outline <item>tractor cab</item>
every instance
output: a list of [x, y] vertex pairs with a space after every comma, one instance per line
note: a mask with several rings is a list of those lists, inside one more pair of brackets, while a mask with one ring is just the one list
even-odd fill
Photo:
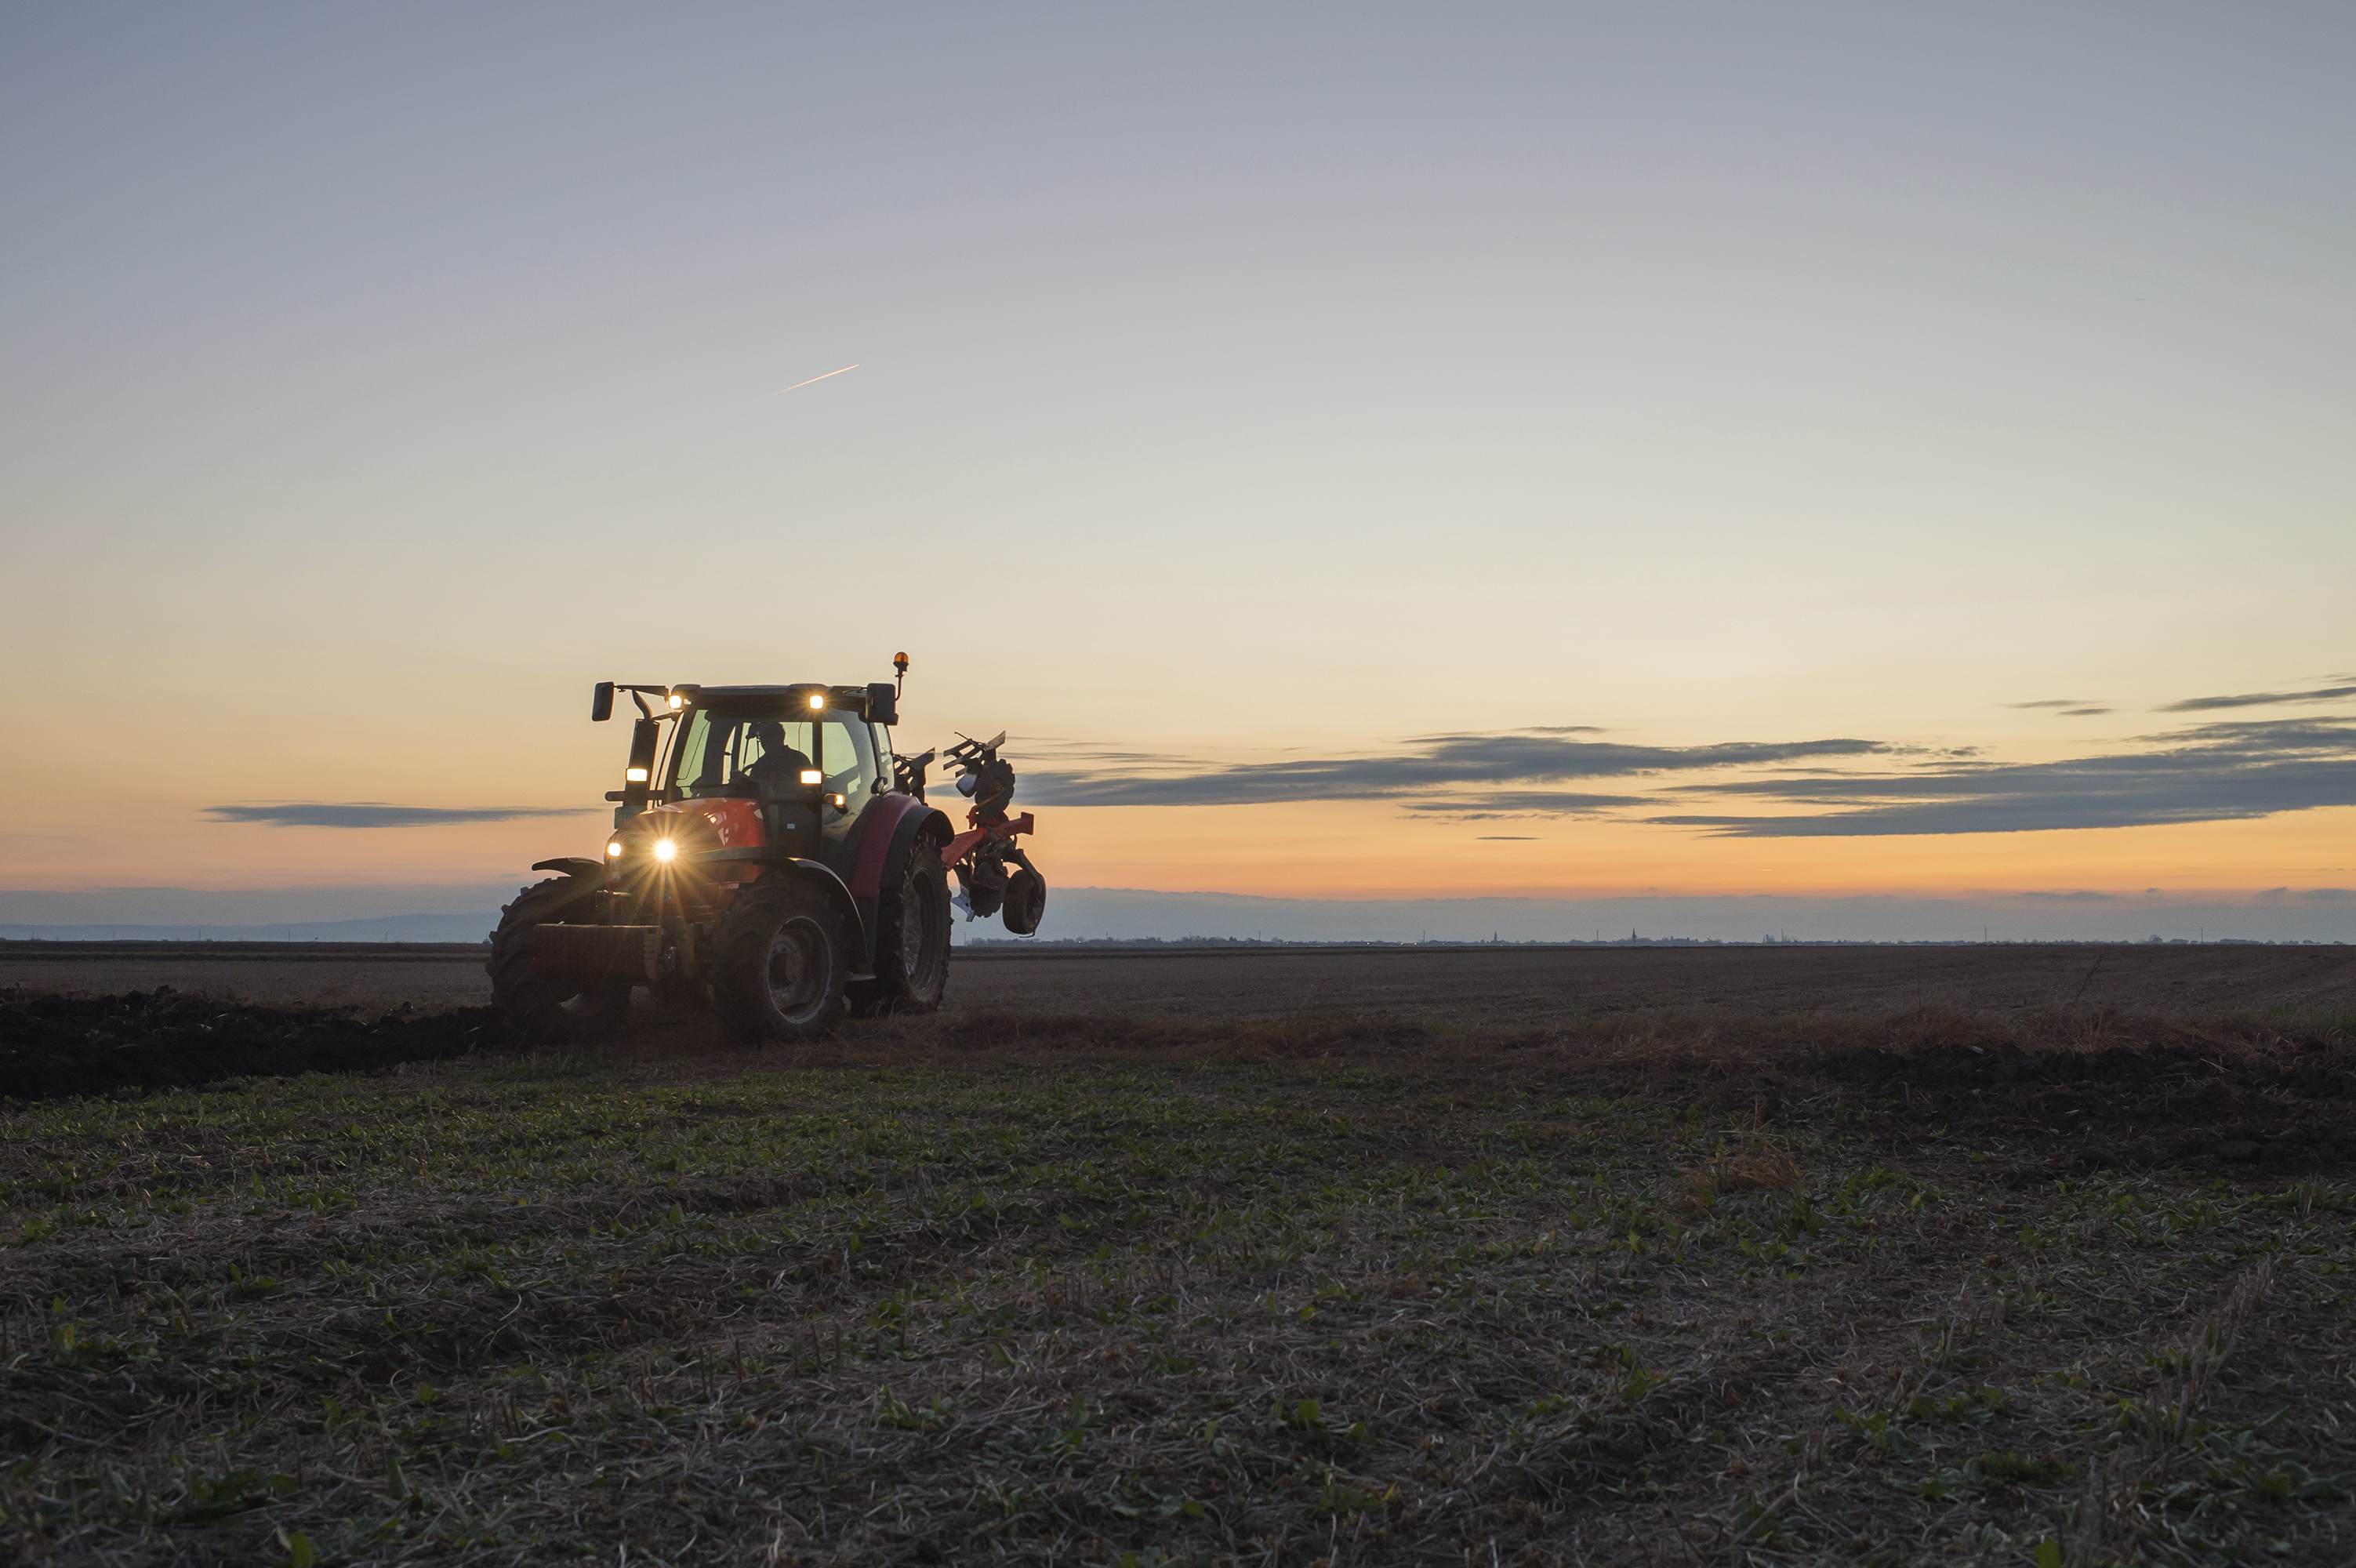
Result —
[[804, 844], [842, 875], [851, 867], [837, 864], [852, 841], [861, 818], [876, 797], [892, 790], [890, 709], [872, 703], [865, 690], [798, 687], [696, 689], [691, 695], [666, 759], [660, 811], [696, 811], [704, 800], [754, 801], [770, 827], [769, 843]]

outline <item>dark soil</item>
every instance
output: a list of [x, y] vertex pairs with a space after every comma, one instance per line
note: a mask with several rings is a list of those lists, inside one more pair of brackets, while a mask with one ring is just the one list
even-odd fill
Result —
[[103, 998], [0, 992], [0, 1101], [96, 1095], [131, 1089], [187, 1087], [229, 1078], [381, 1069], [402, 1062], [454, 1057], [504, 1041], [500, 1022], [487, 1007], [436, 1013], [395, 1012], [370, 1023], [344, 1009], [294, 1009], [234, 1004], [162, 987]]
[[[1680, 1010], [1738, 1026], [1758, 1014], [1884, 1017], [1912, 1006], [1953, 1007], [1996, 1016], [2063, 1010], [2179, 1016], [2294, 1013], [2356, 1020], [2356, 946], [1999, 944], [1945, 947], [1526, 948], [1521, 946], [1120, 950], [1042, 946], [958, 949], [952, 964], [947, 1010], [1215, 1021], [1276, 1021], [1312, 1015], [1379, 1015], [1458, 1031], [1555, 1027], [1570, 1021]], [[169, 985], [281, 1005], [483, 1006], [490, 998], [481, 944], [0, 942], [0, 986], [101, 993]]]
[[1905, 1053], [1872, 1047], [1828, 1054], [1807, 1065], [1812, 1072], [1881, 1119], [2025, 1141], [2033, 1158], [2023, 1173], [2042, 1176], [2062, 1170], [2201, 1164], [2271, 1173], [2339, 1168], [2356, 1162], [2356, 1053], [2334, 1040], [2277, 1036], [2269, 1039], [2115, 1046], [2094, 1049], [2024, 1050], [2015, 1043], [1922, 1045]]
[[[1592, 1092], [1601, 1084], [1675, 1091], [1696, 1105], [1769, 1122], [1804, 1122], [1834, 1112], [1912, 1143], [1928, 1136], [2005, 1148], [2025, 1179], [2096, 1169], [2191, 1165], [2251, 1176], [2333, 1170], [2356, 1165], [2356, 1052], [2336, 1029], [2286, 1034], [2271, 1026], [2110, 1015], [2096, 1043], [2075, 1014], [2029, 1017], [1931, 1008], [1871, 1019], [1760, 1020], [1750, 1031], [1662, 1014], [1633, 1046], [1622, 1024], [1443, 1036], [1415, 1022], [1326, 1020], [1280, 1027], [1261, 1022], [971, 1013], [841, 1029], [797, 1065], [969, 1065], [1030, 1058], [1111, 1067], [1183, 1058], [1379, 1064], [1464, 1078], [1467, 1087], [1529, 1072]], [[230, 1078], [362, 1071], [522, 1045], [489, 1008], [389, 1012], [370, 1022], [356, 1009], [257, 1006], [161, 988], [98, 998], [0, 992], [0, 1100], [27, 1101], [197, 1085]], [[636, 1042], [669, 1060], [731, 1054], [712, 1031], [692, 1028]]]
[[1588, 1094], [1601, 1087], [1676, 1093], [1690, 1106], [1724, 1115], [1796, 1124], [1829, 1115], [1878, 1127], [1908, 1144], [1932, 1137], [2010, 1150], [2039, 1177], [2107, 1167], [2216, 1166], [2222, 1174], [2284, 1174], [2356, 1165], [2356, 1052], [2337, 1024], [2281, 1026], [2261, 1019], [2054, 1011], [2024, 1015], [1932, 1006], [1867, 1017], [1751, 1015], [1731, 1026], [1722, 1015], [1663, 1011], [1634, 1021], [1574, 1020], [1549, 1031], [1444, 1035], [1408, 1020], [1316, 1021], [1288, 1027], [1241, 1019], [1214, 1031], [1193, 1021], [975, 1013], [942, 1017], [924, 1039], [945, 1055], [1023, 1055], [1144, 1061], [1214, 1054], [1234, 1058], [1387, 1065], [1421, 1073], [1461, 1074], [1471, 1086], [1535, 1074]]

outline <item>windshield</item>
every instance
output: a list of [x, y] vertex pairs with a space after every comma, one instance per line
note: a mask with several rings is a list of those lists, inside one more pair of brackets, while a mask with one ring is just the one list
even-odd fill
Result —
[[798, 787], [801, 771], [818, 767], [816, 725], [808, 721], [699, 708], [692, 712], [673, 753], [679, 760], [674, 782], [685, 798], [755, 794], [765, 788], [774, 791]]
[[861, 800], [872, 794], [879, 770], [871, 729], [862, 722], [848, 714], [830, 714], [825, 716], [820, 741], [826, 790]]

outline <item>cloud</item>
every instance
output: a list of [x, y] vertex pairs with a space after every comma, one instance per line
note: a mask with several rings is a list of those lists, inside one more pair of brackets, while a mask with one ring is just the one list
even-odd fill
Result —
[[1934, 748], [1847, 738], [1660, 747], [1580, 738], [1599, 732], [1565, 727], [1415, 737], [1389, 757], [1302, 757], [1173, 768], [1161, 759], [1110, 757], [1098, 767], [1069, 757], [1026, 776], [1025, 797], [1044, 805], [1231, 805], [1340, 800], [1383, 800], [1419, 821], [1476, 822], [1650, 810], [1640, 821], [1737, 837], [1944, 835], [2136, 826], [2250, 819], [2322, 807], [2356, 805], [2356, 719], [2218, 719], [2132, 740], [2135, 749], [2049, 762], [2005, 764], [1965, 748]]
[[2182, 729], [2137, 737], [2143, 741], [2158, 745], [2236, 746], [2276, 752], [2339, 752], [2356, 746], [2356, 720], [2326, 716], [2299, 719], [2213, 721]]
[[206, 814], [220, 822], [282, 826], [350, 828], [381, 828], [483, 822], [571, 815], [594, 808], [528, 808], [517, 807], [455, 808], [409, 807], [373, 802], [303, 802], [269, 805], [223, 805], [206, 808]]
[[1647, 819], [1659, 824], [1708, 828], [1734, 837], [1866, 836], [2040, 831], [2247, 819], [2318, 807], [2356, 805], [2356, 725], [2329, 721], [2283, 721], [2273, 723], [2216, 723], [2148, 739], [2163, 750], [2020, 765], [1991, 765], [1808, 779], [1770, 779], [1681, 787], [1679, 793], [1766, 797], [1793, 806], [1824, 808], [1814, 814], [1664, 816]]
[[1655, 796], [1607, 794], [1561, 790], [1493, 790], [1474, 796], [1401, 799], [1398, 803], [1406, 811], [1458, 818], [1534, 816], [1553, 817], [1592, 813], [1617, 807], [1638, 807], [1657, 804]]
[[[1501, 735], [1448, 735], [1421, 737], [1407, 754], [1374, 757], [1303, 759], [1232, 765], [1176, 774], [1145, 774], [1123, 771], [1031, 771], [1024, 779], [1027, 798], [1044, 805], [1213, 805], [1347, 800], [1384, 800], [1438, 791], [1453, 795], [1479, 786], [1530, 784], [1769, 765], [1821, 758], [1870, 756], [1890, 748], [1858, 738], [1771, 743], [1742, 742], [1688, 747], [1656, 747], [1562, 738], [1568, 730], [1540, 730]], [[1524, 792], [1521, 804], [1503, 809], [1562, 811], [1640, 802], [1632, 798]], [[1503, 797], [1484, 793], [1472, 809], [1494, 811]]]
[[2099, 700], [2079, 699], [2048, 699], [2003, 704], [2007, 708], [2016, 710], [2053, 710], [2061, 716], [2094, 716], [2110, 714], [2116, 710], [2100, 704]]
[[1475, 842], [1539, 842], [1535, 835], [1480, 835]]
[[1189, 759], [1178, 755], [1116, 747], [1101, 742], [1065, 738], [1023, 736], [1010, 747], [1026, 756], [1050, 755], [1059, 762], [1068, 764], [1094, 764], [1130, 767], [1158, 766], [1183, 766]]
[[2283, 703], [2328, 702], [2356, 695], [2356, 684], [2340, 684], [2299, 693], [2265, 693], [2191, 698], [2165, 705], [2154, 711], [2167, 713], [2208, 711]]

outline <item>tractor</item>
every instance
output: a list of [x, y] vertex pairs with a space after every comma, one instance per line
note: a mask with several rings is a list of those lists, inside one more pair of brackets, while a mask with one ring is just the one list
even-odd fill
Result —
[[847, 1013], [931, 1012], [944, 997], [950, 942], [952, 872], [968, 920], [997, 912], [1014, 935], [1036, 932], [1046, 886], [1014, 838], [1033, 831], [1032, 815], [1009, 816], [1014, 772], [997, 754], [1004, 736], [948, 747], [959, 791], [974, 800], [963, 833], [925, 799], [926, 771], [941, 753], [899, 756], [891, 746], [907, 656], [894, 659], [897, 680], [854, 686], [812, 684], [714, 686], [597, 682], [591, 719], [608, 721], [622, 693], [639, 709], [604, 857], [562, 857], [533, 865], [556, 875], [519, 891], [491, 936], [488, 966], [497, 1008], [530, 1036], [584, 1038], [619, 1024], [642, 986], [666, 1005], [709, 1007], [734, 1036], [753, 1042], [814, 1039]]

